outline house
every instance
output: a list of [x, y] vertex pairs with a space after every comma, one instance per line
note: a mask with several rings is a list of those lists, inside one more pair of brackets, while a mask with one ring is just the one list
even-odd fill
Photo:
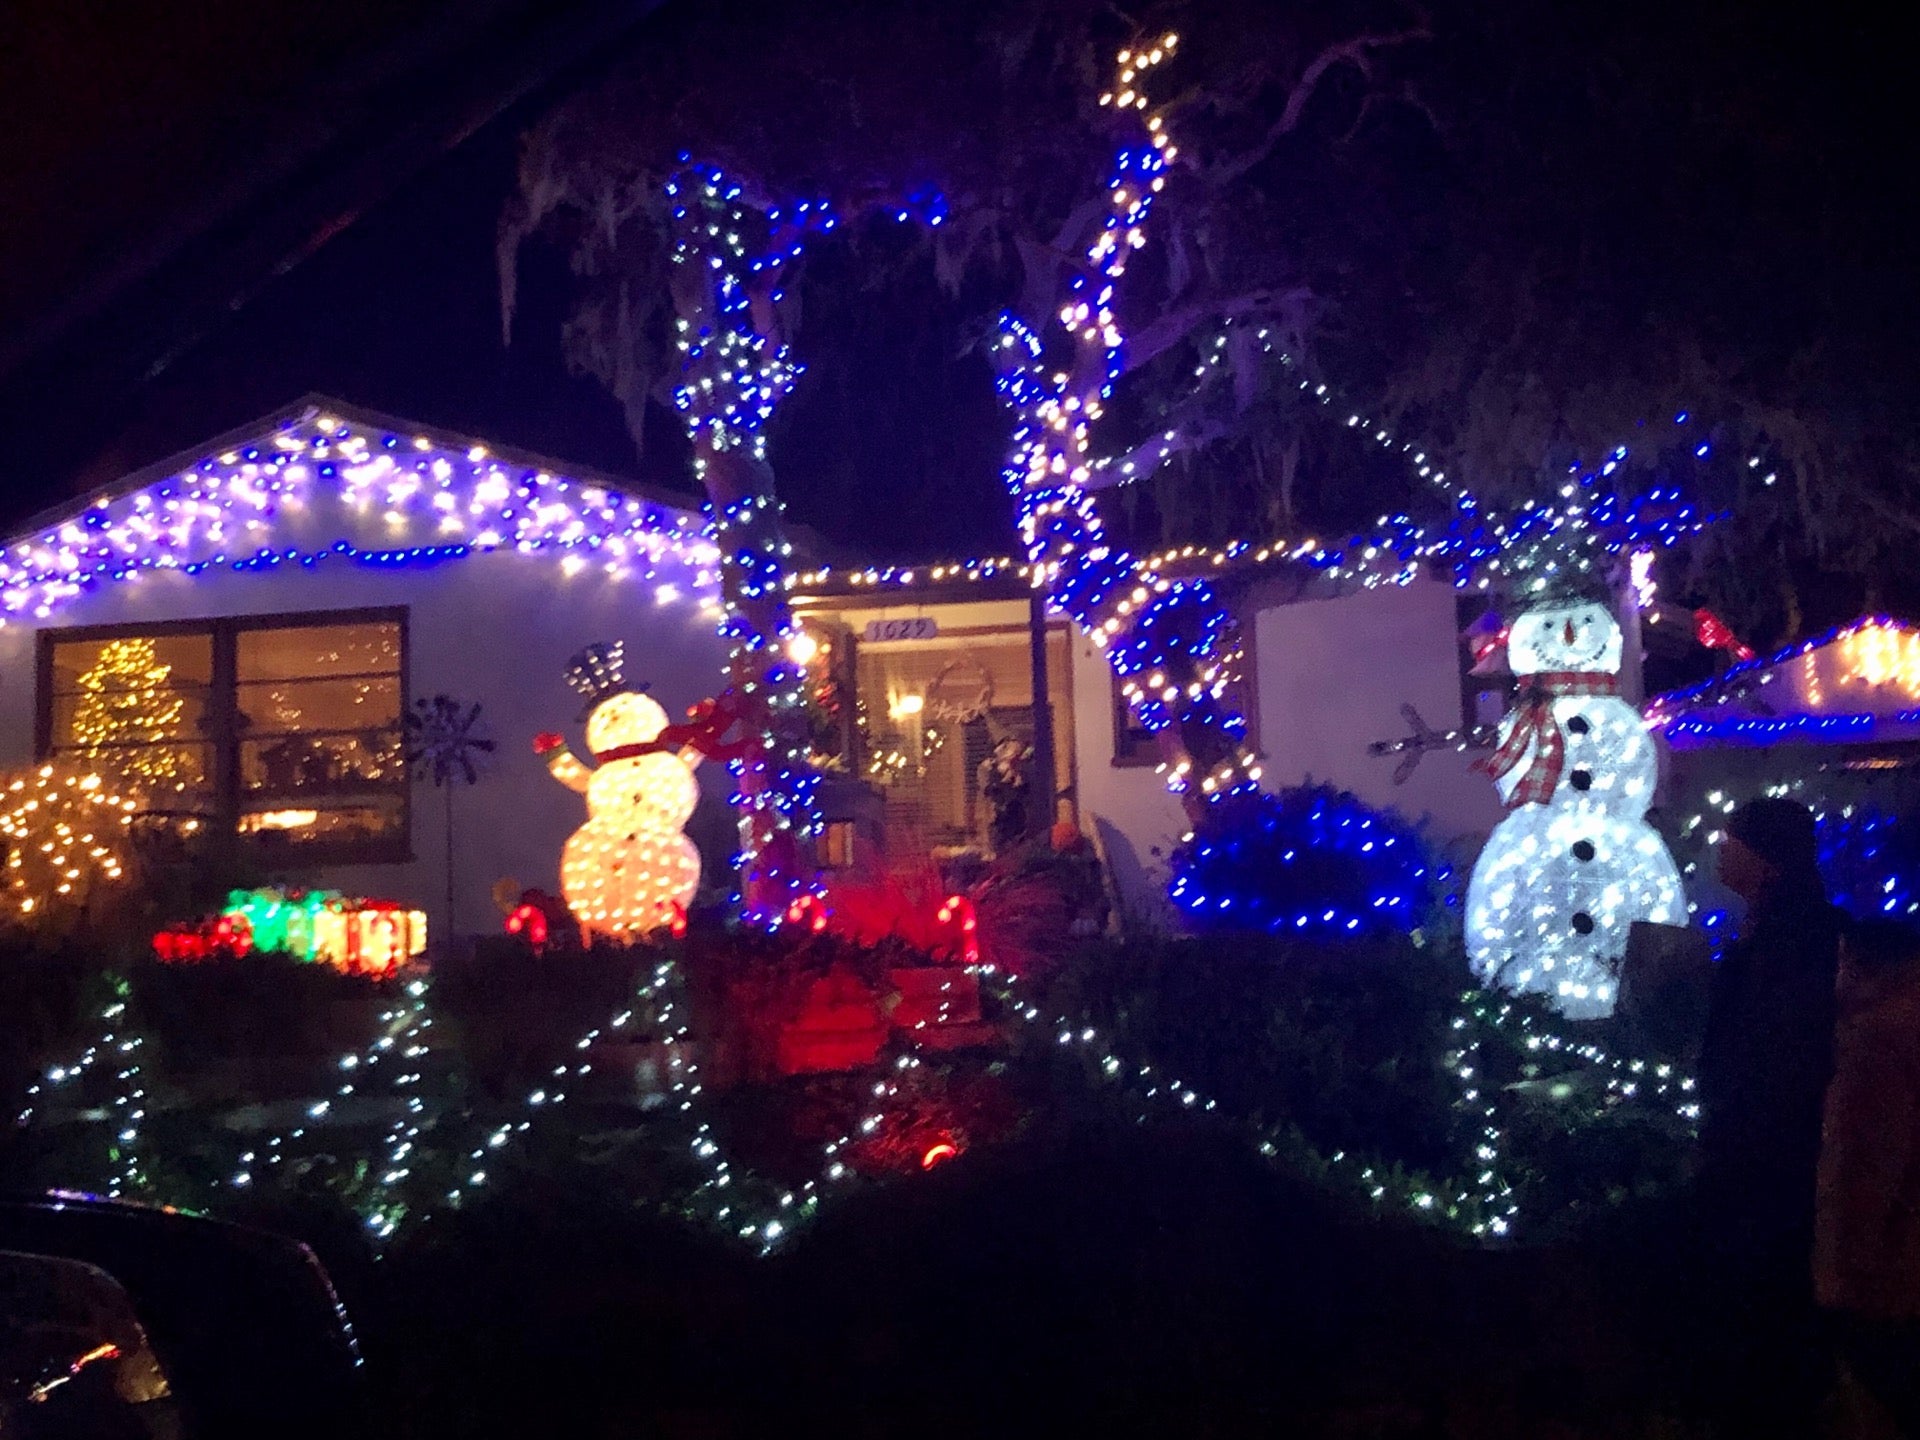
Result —
[[1702, 683], [1656, 696], [1646, 708], [1649, 722], [1679, 755], [1809, 745], [1835, 749], [1871, 749], [1898, 756], [1920, 750], [1920, 628], [1883, 616], [1867, 616], [1768, 656], [1752, 658]]
[[1868, 805], [1892, 813], [1910, 810], [1913, 783], [1920, 770], [1920, 627], [1878, 615], [1867, 616], [1765, 656], [1751, 658], [1697, 684], [1653, 696], [1644, 710], [1650, 727], [1665, 740], [1670, 754], [1668, 797], [1685, 827], [1693, 813], [1724, 811], [1737, 798], [1771, 791], [1795, 793], [1816, 807]]
[[1700, 854], [1726, 813], [1742, 800], [1763, 793], [1784, 794], [1810, 805], [1820, 823], [1823, 869], [1834, 900], [1857, 914], [1910, 922], [1920, 915], [1920, 888], [1909, 822], [1920, 799], [1920, 626], [1872, 614], [1765, 656], [1753, 657], [1703, 682], [1655, 696], [1646, 707], [1648, 723], [1666, 742], [1671, 756], [1666, 798], [1697, 908], [1709, 922], [1733, 902], [1715, 882]]
[[[624, 641], [626, 672], [675, 716], [721, 685], [717, 552], [687, 501], [314, 397], [60, 509], [0, 546], [0, 768], [66, 757], [137, 780], [154, 823], [202, 836], [274, 879], [421, 905], [443, 926], [447, 844], [452, 835], [452, 932], [492, 931], [500, 881], [554, 890], [562, 845], [585, 818], [580, 797], [556, 783], [531, 746], [543, 731], [577, 737], [581, 705], [562, 674], [569, 657], [595, 641]], [[827, 789], [826, 863], [856, 867], [951, 855], [991, 844], [995, 811], [1017, 802], [1096, 837], [1127, 907], [1148, 915], [1164, 904], [1164, 855], [1187, 827], [1157, 774], [1151, 739], [1131, 724], [1103, 656], [1087, 636], [1039, 604], [1018, 561], [978, 560], [890, 570], [825, 567], [795, 575], [791, 593], [818, 702], [815, 750], [841, 773]], [[1406, 704], [1435, 724], [1454, 724], [1476, 701], [1458, 641], [1462, 618], [1452, 587], [1422, 578], [1339, 595], [1279, 552], [1154, 556], [1155, 566], [1229, 573], [1248, 661], [1241, 700], [1262, 750], [1268, 783], [1325, 780], [1427, 820], [1438, 840], [1482, 836], [1500, 816], [1491, 788], [1456, 754], [1434, 755], [1402, 786], [1366, 743], [1403, 732]], [[440, 797], [407, 774], [402, 719], [413, 702], [442, 694], [479, 707], [496, 749], [479, 783]], [[714, 875], [736, 842], [722, 778], [710, 766], [690, 832]], [[990, 763], [1027, 746], [1052, 759], [1052, 791], [1009, 801]]]

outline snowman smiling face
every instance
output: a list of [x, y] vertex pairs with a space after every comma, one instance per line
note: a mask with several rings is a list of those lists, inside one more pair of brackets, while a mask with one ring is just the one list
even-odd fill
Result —
[[1622, 663], [1623, 639], [1618, 625], [1605, 605], [1595, 601], [1573, 601], [1528, 609], [1514, 620], [1508, 641], [1509, 665], [1517, 676], [1558, 671], [1616, 673]]

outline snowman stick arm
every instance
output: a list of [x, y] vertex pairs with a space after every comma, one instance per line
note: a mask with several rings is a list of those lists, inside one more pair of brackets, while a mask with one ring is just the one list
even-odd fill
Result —
[[547, 753], [546, 760], [550, 773], [569, 789], [583, 794], [588, 788], [592, 771], [563, 745]]
[[1439, 749], [1452, 749], [1462, 753], [1468, 750], [1488, 748], [1496, 743], [1502, 725], [1461, 727], [1443, 732], [1433, 730], [1412, 704], [1402, 704], [1401, 713], [1410, 726], [1410, 734], [1398, 739], [1371, 742], [1367, 753], [1378, 756], [1402, 756], [1393, 776], [1393, 784], [1402, 784], [1414, 771], [1426, 752]]

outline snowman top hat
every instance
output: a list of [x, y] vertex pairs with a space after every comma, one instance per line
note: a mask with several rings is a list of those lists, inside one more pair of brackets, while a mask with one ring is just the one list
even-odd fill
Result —
[[1511, 604], [1518, 609], [1609, 599], [1613, 586], [1615, 559], [1601, 536], [1580, 511], [1526, 511], [1509, 527], [1499, 551], [1487, 562], [1486, 571], [1507, 593]]
[[610, 696], [627, 691], [646, 691], [648, 684], [629, 685], [623, 678], [624, 641], [591, 643], [578, 651], [568, 661], [565, 672], [568, 685], [584, 697], [586, 703], [582, 718]]

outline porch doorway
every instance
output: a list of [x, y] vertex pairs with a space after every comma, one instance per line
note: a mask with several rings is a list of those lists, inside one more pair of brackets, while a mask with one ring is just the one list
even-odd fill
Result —
[[[1058, 622], [1036, 627], [1029, 597], [1002, 599], [929, 599], [910, 604], [875, 605], [869, 597], [807, 597], [796, 602], [796, 614], [838, 694], [841, 724], [824, 730], [840, 753], [826, 758], [854, 793], [831, 810], [828, 860], [846, 869], [886, 868], [930, 860], [940, 865], [970, 857], [989, 859], [1075, 815], [1071, 655], [1066, 626]], [[1036, 672], [1045, 678], [1036, 696]]]

